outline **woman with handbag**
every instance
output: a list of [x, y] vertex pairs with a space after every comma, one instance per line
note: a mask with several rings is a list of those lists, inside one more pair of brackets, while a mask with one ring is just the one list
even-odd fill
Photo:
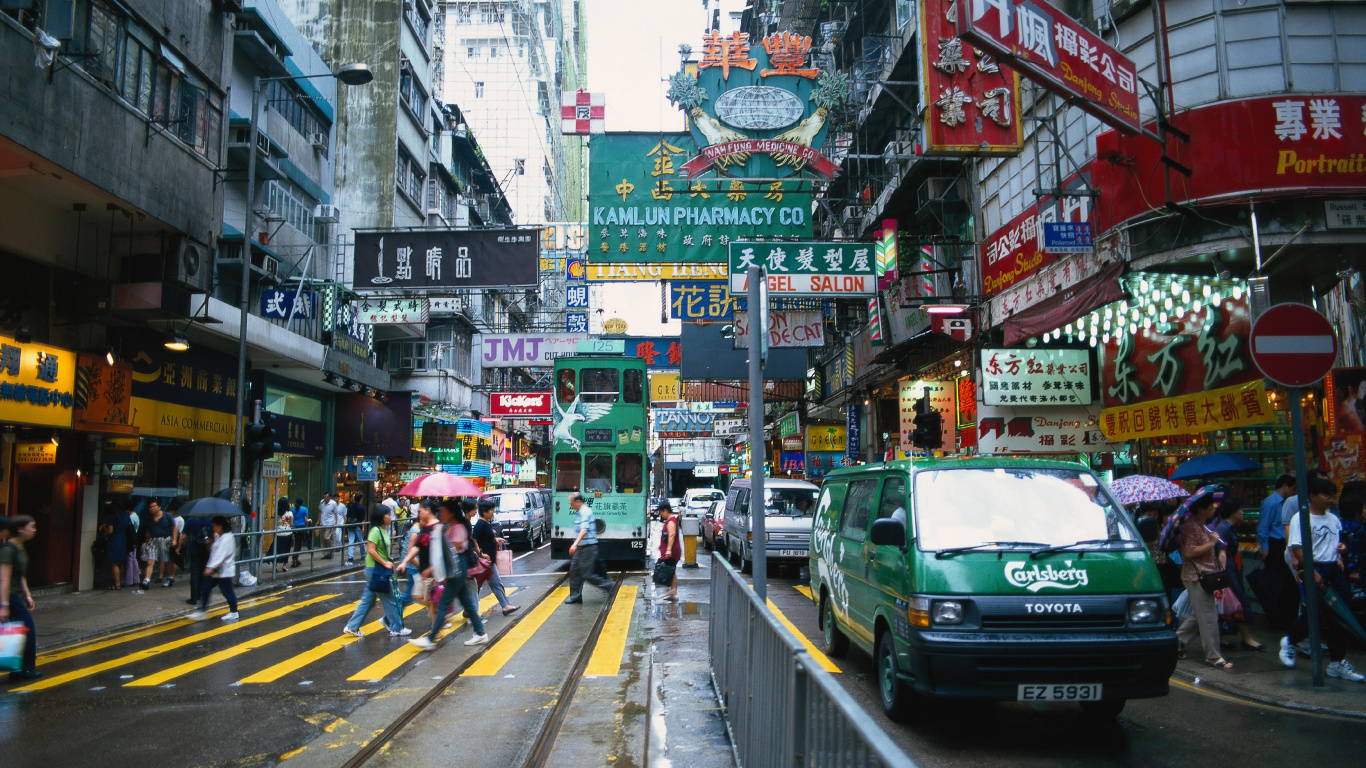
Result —
[[1203, 488], [1188, 500], [1186, 520], [1179, 527], [1178, 535], [1182, 564], [1181, 576], [1193, 614], [1181, 623], [1176, 634], [1181, 647], [1179, 656], [1185, 659], [1185, 649], [1199, 632], [1206, 664], [1219, 669], [1231, 669], [1233, 665], [1221, 656], [1218, 623], [1218, 613], [1213, 594], [1218, 589], [1228, 586], [1221, 539], [1207, 527], [1223, 495], [1222, 491], [1206, 492]]
[[432, 575], [431, 553], [433, 532], [439, 526], [435, 510], [435, 503], [426, 499], [421, 504], [416, 515], [418, 524], [410, 528], [408, 552], [397, 567], [398, 571], [406, 569], [413, 577], [412, 581], [413, 585], [409, 595], [412, 601], [426, 606], [431, 620], [435, 623], [437, 602], [432, 598], [435, 581]]
[[1251, 633], [1250, 624], [1251, 615], [1240, 568], [1239, 547], [1236, 526], [1243, 521], [1243, 501], [1237, 497], [1227, 496], [1219, 505], [1213, 530], [1222, 542], [1220, 549], [1225, 561], [1225, 570], [1230, 583], [1224, 596], [1224, 605], [1237, 602], [1233, 612], [1226, 607], [1220, 614], [1221, 619], [1230, 623], [1240, 633], [1240, 648], [1260, 652], [1265, 650], [1265, 644], [1257, 642]]
[[365, 636], [360, 627], [374, 603], [379, 600], [384, 612], [383, 623], [391, 636], [405, 636], [411, 634], [411, 630], [403, 626], [403, 620], [395, 598], [393, 584], [394, 564], [389, 558], [391, 547], [389, 529], [392, 522], [392, 509], [383, 504], [374, 506], [371, 514], [369, 531], [366, 536], [366, 554], [364, 571], [367, 581], [366, 588], [354, 612], [344, 629], [344, 633], [358, 638]]
[[7, 518], [6, 525], [8, 536], [4, 543], [0, 545], [0, 625], [13, 621], [22, 623], [26, 629], [21, 668], [10, 673], [9, 678], [11, 682], [35, 679], [43, 675], [36, 668], [36, 626], [31, 612], [35, 606], [26, 578], [28, 558], [24, 545], [37, 534], [35, 519], [25, 514]]
[[[494, 516], [494, 502], [490, 499], [481, 499], [478, 503], [478, 519], [472, 530], [477, 552], [483, 558], [490, 559], [497, 556], [500, 546], [506, 545], [506, 540], [498, 536], [493, 524]], [[492, 593], [499, 603], [503, 617], [520, 609], [508, 600], [505, 587], [497, 568], [490, 568], [488, 579]]]
[[679, 518], [673, 511], [670, 504], [666, 501], [659, 506], [658, 511], [662, 524], [659, 554], [654, 580], [657, 585], [670, 587], [661, 598], [667, 601], [677, 601], [677, 565], [682, 557], [682, 547], [679, 535]]
[[474, 545], [467, 526], [460, 523], [461, 516], [455, 503], [443, 502], [440, 513], [441, 524], [432, 531], [432, 551], [430, 557], [434, 579], [441, 584], [439, 600], [434, 620], [428, 634], [408, 641], [423, 650], [430, 650], [435, 647], [438, 634], [453, 603], [458, 599], [464, 610], [464, 614], [473, 631], [473, 636], [463, 644], [470, 646], [485, 644], [489, 640], [479, 613], [469, 569], [468, 557], [472, 555]]

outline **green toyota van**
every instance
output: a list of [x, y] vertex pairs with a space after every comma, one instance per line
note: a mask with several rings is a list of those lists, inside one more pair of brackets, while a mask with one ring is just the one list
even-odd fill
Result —
[[1080, 464], [1056, 461], [975, 457], [894, 461], [839, 470], [828, 475], [818, 500], [810, 547], [811, 596], [817, 603], [826, 654], [840, 657], [852, 642], [873, 656], [883, 708], [892, 717], [908, 715], [920, 696], [1039, 702], [1075, 702], [1101, 717], [1118, 714], [1127, 699], [1165, 696], [1178, 654], [1170, 610], [1156, 567], [1127, 514], [1091, 470]]

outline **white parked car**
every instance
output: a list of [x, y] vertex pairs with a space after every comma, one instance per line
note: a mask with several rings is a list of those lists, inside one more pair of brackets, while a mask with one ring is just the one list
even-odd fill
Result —
[[700, 518], [710, 507], [713, 502], [725, 499], [725, 494], [717, 488], [694, 488], [686, 491], [683, 501], [683, 508], [675, 510], [686, 517], [693, 517]]

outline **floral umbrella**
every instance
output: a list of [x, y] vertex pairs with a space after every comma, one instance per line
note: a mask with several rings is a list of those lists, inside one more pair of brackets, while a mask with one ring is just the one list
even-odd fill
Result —
[[1115, 481], [1109, 487], [1119, 502], [1126, 506], [1144, 502], [1160, 501], [1189, 496], [1188, 492], [1176, 484], [1164, 479], [1142, 475], [1132, 475]]

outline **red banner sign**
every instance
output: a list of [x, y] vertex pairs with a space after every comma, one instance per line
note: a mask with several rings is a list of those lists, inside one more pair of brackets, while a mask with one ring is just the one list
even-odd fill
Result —
[[549, 416], [552, 410], [551, 397], [552, 392], [497, 392], [491, 393], [490, 402], [490, 416]]
[[1078, 106], [1105, 122], [1127, 133], [1137, 133], [1140, 129], [1138, 82], [1134, 65], [1130, 60], [1076, 20], [1040, 0], [962, 0], [965, 7], [958, 12], [958, 28], [963, 38], [991, 53], [1009, 60], [1011, 66], [1050, 90], [1065, 97], [1079, 99]]
[[992, 54], [975, 49], [958, 36], [956, 20], [960, 3], [955, 0], [923, 0], [920, 4], [921, 75], [929, 111], [926, 122], [926, 155], [962, 155], [1017, 154], [1022, 146], [1022, 129], [1019, 113], [1019, 74], [1001, 65]]
[[[1086, 222], [1091, 220], [1090, 201], [1089, 197], [1065, 197], [1060, 199], [1048, 197], [1039, 200], [986, 238], [982, 253], [982, 275], [984, 295], [991, 296], [1012, 287], [1050, 265], [1066, 254], [1045, 253], [1043, 249], [1043, 224], [1051, 222]], [[1082, 188], [1082, 177], [1074, 174], [1064, 185], [1065, 189]]]
[[801, 144], [783, 141], [754, 139], [714, 144], [702, 148], [694, 158], [681, 166], [682, 173], [686, 177], [691, 178], [700, 174], [709, 168], [718, 158], [747, 154], [758, 154], [781, 155], [795, 157], [807, 167], [830, 179], [839, 174], [839, 168], [818, 151]]

